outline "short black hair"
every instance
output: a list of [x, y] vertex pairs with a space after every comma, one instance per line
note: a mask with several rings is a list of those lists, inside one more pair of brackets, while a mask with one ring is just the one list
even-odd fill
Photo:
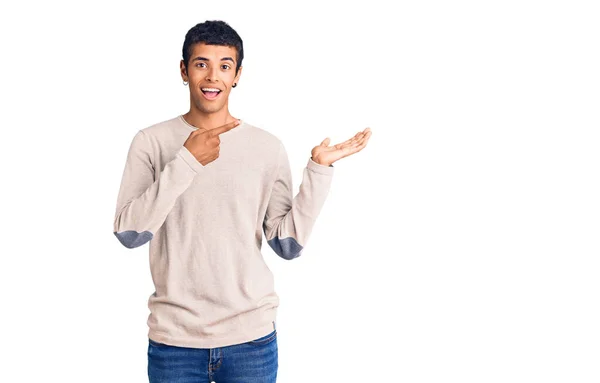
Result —
[[243, 42], [239, 35], [230, 25], [223, 21], [219, 20], [208, 20], [202, 23], [199, 23], [190, 29], [186, 34], [182, 50], [182, 54], [186, 70], [188, 69], [188, 64], [192, 51], [193, 45], [197, 43], [204, 43], [208, 45], [219, 45], [232, 47], [237, 50], [236, 75], [241, 65], [244, 56], [243, 49]]

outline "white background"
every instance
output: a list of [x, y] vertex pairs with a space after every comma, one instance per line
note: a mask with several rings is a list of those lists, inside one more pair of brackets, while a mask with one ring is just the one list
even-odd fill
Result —
[[592, 1], [420, 1], [393, 3], [373, 0], [354, 5], [344, 2], [175, 2], [168, 6], [149, 3], [29, 2], [1, 6], [2, 216], [0, 331], [2, 382], [147, 382], [147, 299], [154, 290], [148, 266], [148, 246], [126, 250], [112, 234], [116, 199], [128, 147], [137, 130], [188, 111], [188, 88], [182, 85], [178, 65], [185, 33], [195, 24], [210, 19], [224, 19], [243, 37], [245, 52], [243, 77], [229, 100], [232, 114], [279, 136], [288, 149], [296, 193], [311, 149], [329, 136], [335, 144], [370, 126], [372, 137], [365, 150], [337, 162], [332, 188], [303, 255], [292, 262], [280, 259], [267, 245], [262, 251], [274, 275], [281, 302], [278, 313], [279, 382], [545, 382], [600, 382], [599, 236], [600, 224], [599, 12]]

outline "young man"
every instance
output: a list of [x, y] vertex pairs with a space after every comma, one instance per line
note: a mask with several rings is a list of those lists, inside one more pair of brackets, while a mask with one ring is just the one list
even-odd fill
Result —
[[311, 150], [298, 194], [294, 197], [290, 167], [286, 151], [281, 141], [272, 134], [232, 116], [228, 108], [228, 95], [239, 83], [242, 71], [243, 47], [241, 37], [224, 21], [206, 21], [195, 26], [186, 33], [180, 69], [184, 85], [189, 85], [190, 108], [187, 113], [142, 129], [136, 133], [130, 146], [119, 191], [114, 223], [114, 235], [125, 247], [134, 248], [149, 242], [150, 266], [155, 292], [149, 297], [148, 370], [150, 382], [175, 382], [185, 378], [200, 382], [275, 382], [278, 364], [275, 322], [279, 299], [274, 289], [273, 276], [261, 254], [263, 229], [268, 244], [281, 258], [291, 260], [300, 256], [328, 193], [334, 170], [333, 162], [364, 149], [371, 134], [368, 128], [343, 143], [329, 146], [329, 137]]

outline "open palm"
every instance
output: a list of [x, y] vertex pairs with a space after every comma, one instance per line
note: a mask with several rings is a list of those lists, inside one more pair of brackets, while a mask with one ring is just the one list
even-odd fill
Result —
[[329, 166], [336, 161], [342, 158], [358, 152], [366, 146], [371, 134], [370, 128], [366, 128], [366, 129], [358, 133], [353, 137], [341, 143], [336, 144], [332, 146], [329, 146], [330, 141], [329, 137], [322, 141], [321, 144], [312, 149], [311, 153], [313, 161], [323, 165]]

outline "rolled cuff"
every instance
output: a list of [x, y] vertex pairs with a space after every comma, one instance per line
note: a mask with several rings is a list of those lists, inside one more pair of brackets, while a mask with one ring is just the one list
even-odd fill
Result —
[[177, 155], [181, 157], [187, 164], [190, 168], [194, 170], [197, 174], [201, 173], [204, 170], [205, 166], [201, 164], [189, 150], [184, 146], [182, 146], [177, 153]]
[[313, 161], [310, 157], [307, 164], [307, 169], [314, 171], [314, 172], [326, 175], [331, 175], [334, 173], [334, 169], [333, 165], [326, 166], [324, 165], [319, 164]]

